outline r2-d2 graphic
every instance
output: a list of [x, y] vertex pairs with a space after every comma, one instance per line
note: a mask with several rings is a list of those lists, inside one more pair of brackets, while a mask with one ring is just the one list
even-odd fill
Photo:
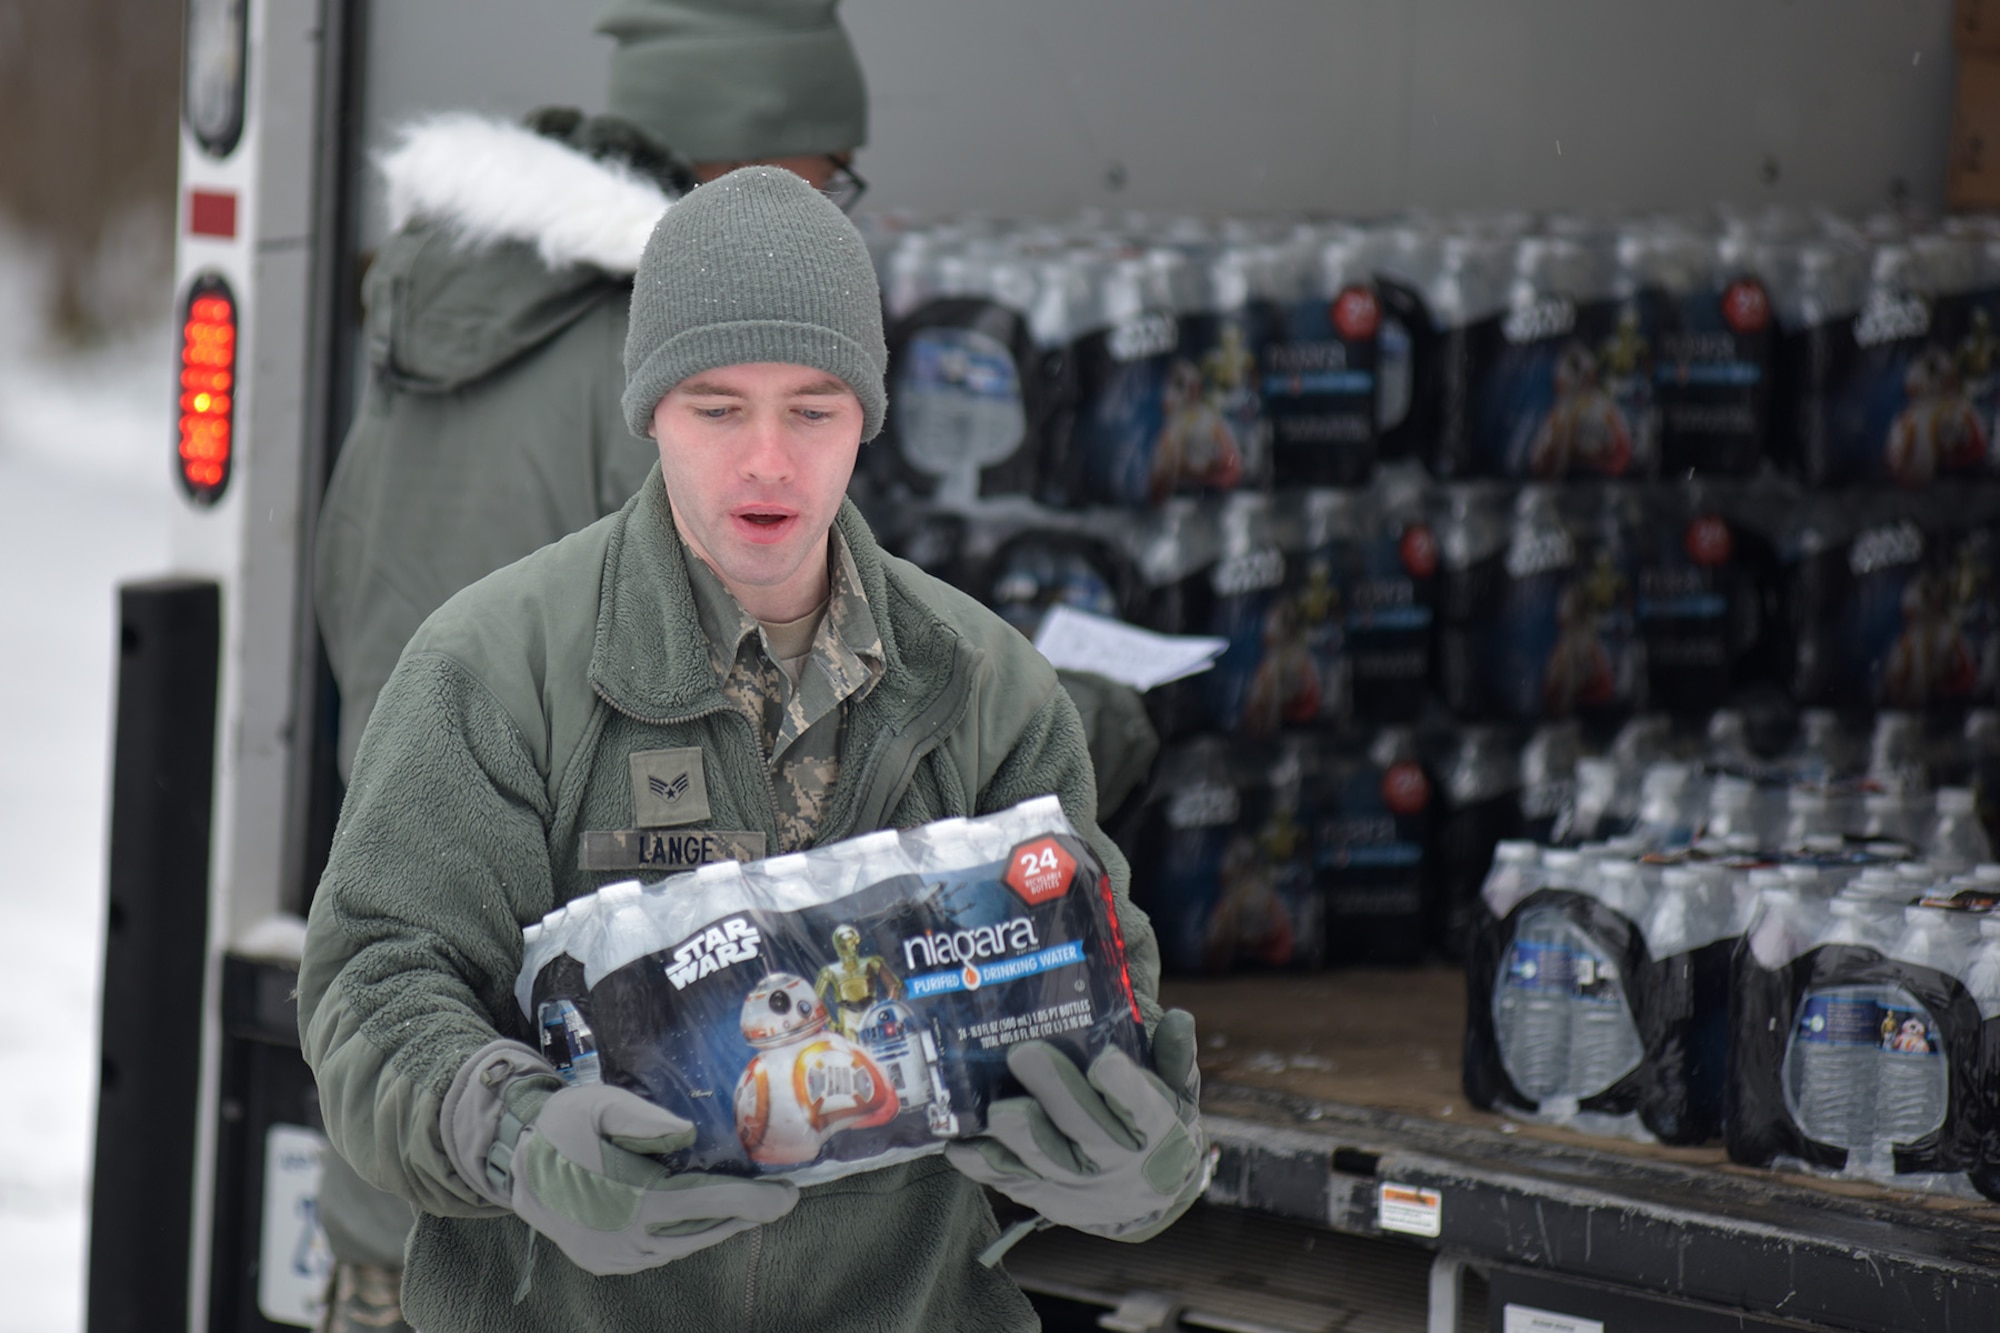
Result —
[[734, 1094], [738, 1135], [752, 1161], [774, 1167], [814, 1162], [829, 1139], [840, 1131], [876, 1127], [894, 1119], [901, 1105], [893, 1082], [860, 1046], [828, 1028], [828, 1012], [806, 981], [787, 972], [768, 974], [745, 998], [741, 1019], [742, 1035], [757, 1052], [741, 1075]]
[[538, 1011], [538, 1025], [541, 1053], [555, 1067], [566, 1086], [589, 1085], [602, 1083], [601, 1059], [597, 1050], [594, 1035], [576, 1005], [569, 998], [542, 1002]]
[[940, 1071], [937, 1046], [931, 1030], [900, 1000], [887, 1000], [870, 1007], [863, 1019], [857, 1036], [865, 1050], [884, 1071], [906, 1109], [925, 1108], [928, 1130], [938, 1138], [957, 1135], [960, 1123], [951, 1108], [949, 1092]]

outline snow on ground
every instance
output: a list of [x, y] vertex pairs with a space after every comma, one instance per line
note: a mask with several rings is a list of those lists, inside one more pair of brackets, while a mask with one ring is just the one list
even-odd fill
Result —
[[155, 332], [85, 355], [53, 356], [34, 336], [37, 284], [31, 259], [0, 245], [0, 868], [0, 934], [12, 947], [7, 968], [11, 1021], [0, 1025], [0, 1291], [0, 1333], [69, 1333], [82, 1327], [90, 1159], [93, 1134], [117, 584], [168, 571], [168, 523], [177, 500], [170, 479], [173, 348], [164, 320]]

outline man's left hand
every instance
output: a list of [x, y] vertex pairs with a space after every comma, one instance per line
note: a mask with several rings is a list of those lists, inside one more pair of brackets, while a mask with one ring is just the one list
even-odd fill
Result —
[[1123, 1241], [1141, 1241], [1159, 1233], [1180, 1216], [1206, 1186], [1210, 1164], [1198, 1113], [1199, 1086], [1193, 1017], [1184, 1011], [1170, 1010], [1152, 1037], [1156, 1073], [1145, 1070], [1114, 1047], [1092, 1061], [1087, 1074], [1057, 1048], [1042, 1040], [1019, 1043], [1007, 1052], [1008, 1069], [1032, 1095], [992, 1103], [985, 1134], [946, 1147], [947, 1158], [959, 1171], [1058, 1224]]

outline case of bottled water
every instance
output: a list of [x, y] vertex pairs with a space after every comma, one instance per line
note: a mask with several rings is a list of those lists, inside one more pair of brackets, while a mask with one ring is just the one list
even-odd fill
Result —
[[549, 1060], [568, 1083], [622, 1086], [692, 1122], [697, 1138], [681, 1155], [690, 1169], [823, 1181], [941, 1150], [947, 1139], [978, 1133], [992, 1099], [1019, 1092], [1005, 1068], [1006, 1051], [1021, 1040], [1047, 1040], [1083, 1065], [1112, 1046], [1144, 1061], [1145, 1041], [1106, 874], [1050, 796], [981, 818], [944, 820], [904, 832], [884, 831], [754, 863], [723, 862], [654, 884], [618, 883], [570, 903], [527, 928], [515, 996]]
[[1990, 912], [2000, 897], [2000, 866], [1959, 872], [1912, 861], [1895, 870], [1867, 868], [1834, 891], [1826, 882], [1761, 887], [1745, 942], [1736, 959], [1726, 1142], [1732, 1159], [1749, 1164], [1796, 1163], [1814, 1169], [1958, 1194], [1977, 1189], [1999, 1198], [1988, 1141], [1996, 1124], [1991, 1100], [1994, 987], [2000, 976], [2000, 923]]

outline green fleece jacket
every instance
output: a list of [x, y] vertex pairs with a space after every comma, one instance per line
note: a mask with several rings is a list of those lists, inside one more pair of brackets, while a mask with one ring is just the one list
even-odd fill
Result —
[[[301, 1033], [332, 1141], [367, 1180], [411, 1200], [423, 1212], [409, 1252], [403, 1307], [423, 1333], [564, 1330], [1010, 1330], [1035, 1328], [1034, 1314], [1006, 1276], [975, 1261], [996, 1230], [982, 1192], [936, 1157], [807, 1189], [788, 1217], [646, 1274], [599, 1279], [583, 1272], [453, 1174], [438, 1127], [442, 1099], [460, 1065], [497, 1036], [534, 1040], [512, 997], [524, 924], [622, 874], [577, 869], [580, 833], [632, 825], [628, 753], [688, 746], [703, 750], [713, 828], [775, 832], [764, 760], [750, 721], [721, 697], [701, 629], [658, 471], [622, 511], [475, 584], [441, 607], [414, 638], [374, 708], [311, 919], [300, 981]], [[1127, 863], [1096, 825], [1093, 773], [1076, 709], [1050, 668], [1018, 633], [969, 598], [882, 551], [851, 504], [838, 518], [882, 634], [886, 675], [851, 711], [822, 840], [996, 810], [1053, 791], [1111, 871], [1131, 970], [1149, 1028], [1157, 1019], [1158, 952], [1150, 925], [1129, 900]], [[516, 1305], [525, 1264], [533, 1285]]]

